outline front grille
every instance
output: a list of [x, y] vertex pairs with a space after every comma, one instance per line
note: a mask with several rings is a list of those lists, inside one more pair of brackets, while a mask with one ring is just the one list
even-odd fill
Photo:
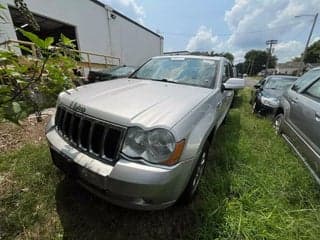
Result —
[[70, 110], [62, 106], [59, 106], [56, 113], [55, 124], [59, 134], [68, 142], [79, 150], [84, 152], [99, 159], [108, 161], [109, 163], [115, 162], [118, 158], [121, 146], [124, 138], [125, 128], [108, 123]]

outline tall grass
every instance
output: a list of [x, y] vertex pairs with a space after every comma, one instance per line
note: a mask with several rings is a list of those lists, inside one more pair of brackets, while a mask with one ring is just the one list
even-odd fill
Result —
[[176, 206], [162, 211], [148, 212], [139, 212], [116, 207], [88, 193], [53, 167], [46, 144], [25, 146], [21, 150], [0, 154], [0, 239], [171, 239], [311, 239], [318, 240], [320, 235], [320, 189], [300, 161], [282, 139], [274, 134], [270, 121], [251, 115], [249, 103], [249, 89], [240, 92], [224, 126], [219, 130], [210, 149], [209, 161], [204, 177], [201, 182], [199, 194], [189, 206]]

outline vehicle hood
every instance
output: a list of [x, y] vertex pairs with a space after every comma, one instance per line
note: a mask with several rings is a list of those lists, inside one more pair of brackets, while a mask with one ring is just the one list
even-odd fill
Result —
[[272, 98], [279, 98], [283, 95], [286, 90], [287, 89], [263, 89], [263, 91], [261, 93], [262, 96]]
[[100, 119], [126, 126], [139, 126], [148, 129], [148, 128], [161, 127], [169, 129], [173, 126], [210, 94], [214, 90], [205, 88], [178, 84], [147, 80], [125, 78], [81, 86], [75, 89], [69, 90], [59, 95], [58, 104], [62, 104], [70, 107], [71, 105], [76, 110], [84, 111], [84, 113]]

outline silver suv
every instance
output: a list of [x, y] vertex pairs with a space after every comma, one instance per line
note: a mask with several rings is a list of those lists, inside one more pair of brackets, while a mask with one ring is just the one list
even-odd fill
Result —
[[209, 145], [215, 133], [225, 118], [232, 102], [235, 90], [244, 87], [244, 80], [233, 78], [232, 64], [225, 58], [221, 57], [178, 56], [162, 56], [152, 58], [135, 72], [130, 78], [125, 78], [83, 86], [61, 93], [58, 97], [56, 114], [49, 123], [46, 130], [46, 136], [48, 140], [54, 164], [66, 173], [79, 181], [85, 188], [115, 204], [126, 207], [144, 209], [158, 209], [167, 207], [175, 203], [179, 199], [183, 201], [189, 201], [195, 193], [208, 156]]
[[293, 85], [284, 95], [279, 109], [275, 118], [274, 125], [277, 132], [282, 134], [287, 141], [294, 149], [302, 159], [317, 181], [320, 185], [320, 68], [316, 68], [309, 71], [299, 78]]

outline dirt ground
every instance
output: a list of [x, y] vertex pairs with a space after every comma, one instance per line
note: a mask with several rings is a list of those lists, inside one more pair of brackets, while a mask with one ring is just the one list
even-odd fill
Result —
[[35, 115], [30, 115], [29, 117], [22, 121], [20, 126], [10, 122], [4, 122], [0, 123], [0, 153], [2, 153], [10, 150], [17, 149], [28, 143], [32, 144], [36, 144], [44, 140], [45, 138], [44, 132], [46, 123], [48, 122], [50, 118], [54, 113], [55, 109], [51, 108], [43, 111], [42, 114], [42, 118], [43, 118], [42, 122], [37, 122]]

